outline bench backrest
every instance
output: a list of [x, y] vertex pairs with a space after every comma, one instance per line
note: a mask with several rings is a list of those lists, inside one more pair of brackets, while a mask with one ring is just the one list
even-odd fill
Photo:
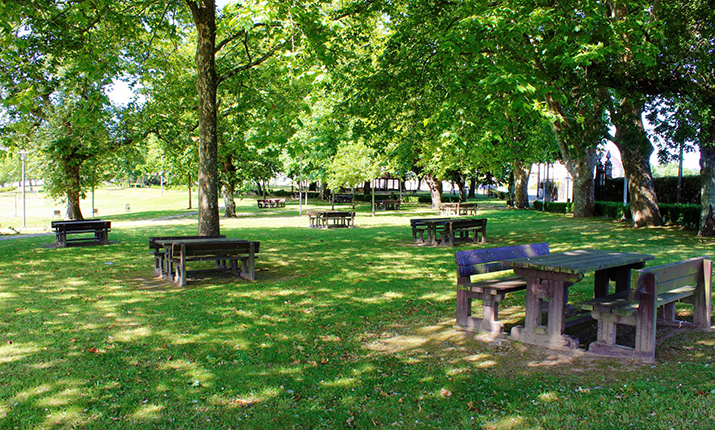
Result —
[[445, 222], [450, 220], [453, 218], [418, 218], [416, 219], [410, 219], [411, 226], [413, 227], [423, 225], [427, 222]]
[[[223, 243], [193, 243], [177, 244], [173, 246], [183, 248], [186, 256], [199, 255], [225, 255], [240, 254], [257, 253], [259, 249], [260, 242], [256, 241], [247, 241]], [[173, 247], [172, 254], [175, 252]]]
[[481, 226], [486, 225], [488, 219], [484, 218], [479, 219], [457, 219], [449, 221], [452, 227], [470, 227]]
[[148, 237], [149, 244], [149, 248], [153, 250], [157, 250], [163, 247], [156, 243], [157, 240], [169, 240], [188, 239], [192, 239], [215, 238], [226, 238], [226, 235], [219, 235], [217, 236], [174, 236], [152, 237]]
[[60, 232], [69, 231], [92, 231], [100, 229], [108, 229], [111, 225], [111, 221], [107, 221], [96, 219], [91, 220], [79, 220], [57, 221], [52, 221], [51, 225], [53, 229]]
[[712, 267], [712, 262], [708, 256], [701, 256], [682, 261], [656, 266], [649, 268], [636, 271], [636, 277], [637, 277], [635, 293], [636, 298], [644, 294], [652, 294], [656, 297], [661, 294], [675, 290], [679, 288], [688, 286], [699, 288], [705, 288], [709, 291], [711, 287]]
[[457, 265], [459, 284], [468, 283], [472, 275], [488, 273], [507, 270], [499, 261], [525, 257], [548, 254], [549, 250], [548, 243], [539, 243], [535, 244], [521, 245], [496, 248], [478, 249], [463, 251], [459, 251], [455, 253], [455, 261]]
[[326, 218], [339, 218], [350, 217], [354, 217], [354, 212], [326, 212], [326, 215], [325, 213]]

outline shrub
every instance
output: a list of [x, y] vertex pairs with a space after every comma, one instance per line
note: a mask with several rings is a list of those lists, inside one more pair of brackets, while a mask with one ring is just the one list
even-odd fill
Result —
[[699, 224], [701, 212], [701, 206], [697, 204], [660, 204], [659, 207], [664, 222], [683, 226], [693, 228], [697, 228]]

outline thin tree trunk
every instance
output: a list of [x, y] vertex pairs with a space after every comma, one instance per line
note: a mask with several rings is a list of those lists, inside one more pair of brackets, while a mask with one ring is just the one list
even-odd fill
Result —
[[434, 178], [430, 175], [424, 175], [424, 180], [427, 184], [430, 190], [431, 195], [432, 199], [432, 209], [438, 209], [442, 202], [442, 194], [443, 190], [442, 181]]
[[529, 209], [528, 192], [528, 181], [531, 171], [531, 164], [527, 169], [522, 161], [518, 161], [514, 163], [514, 207], [522, 209]]
[[216, 97], [218, 81], [215, 64], [216, 11], [215, 0], [207, 0], [195, 1], [185, 0], [192, 12], [197, 32], [197, 46], [196, 53], [197, 81], [196, 86], [198, 95], [199, 125], [199, 163], [198, 174], [199, 204], [198, 235], [203, 236], [216, 236], [220, 234], [218, 199], [217, 148], [217, 106]]
[[715, 236], [715, 221], [713, 212], [715, 212], [715, 119], [708, 124], [703, 126], [700, 139], [700, 156], [701, 178], [701, 212], [698, 236]]
[[68, 159], [63, 162], [66, 175], [67, 175], [66, 193], [67, 201], [67, 209], [66, 218], [70, 220], [82, 220], [84, 219], [80, 209], [81, 191], [81, 177], [80, 173], [81, 167], [81, 163], [76, 160]]
[[224, 217], [229, 218], [233, 218], [237, 217], [236, 212], [236, 206], [234, 197], [235, 189], [234, 185], [229, 181], [224, 184], [223, 193], [225, 210]]

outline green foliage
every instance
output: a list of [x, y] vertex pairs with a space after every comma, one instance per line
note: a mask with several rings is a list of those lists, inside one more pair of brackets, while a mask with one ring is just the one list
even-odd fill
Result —
[[702, 207], [698, 204], [659, 204], [660, 212], [663, 218], [664, 222], [676, 225], [684, 226], [690, 228], [697, 228], [699, 225]]
[[569, 213], [573, 213], [573, 202], [544, 202], [537, 200], [533, 202], [534, 209], [540, 211], [545, 211], [555, 213], [559, 213], [564, 214]]

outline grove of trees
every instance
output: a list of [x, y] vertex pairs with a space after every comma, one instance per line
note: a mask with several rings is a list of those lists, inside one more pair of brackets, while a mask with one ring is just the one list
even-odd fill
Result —
[[[219, 199], [223, 197], [227, 216], [235, 215], [234, 195], [282, 173], [297, 179], [300, 174], [333, 187], [354, 186], [375, 173], [414, 174], [430, 186], [435, 205], [440, 200], [442, 180], [453, 181], [462, 189], [470, 179], [507, 173], [513, 180], [515, 207], [528, 207], [526, 183], [532, 163], [561, 160], [574, 179], [574, 217], [594, 215], [594, 173], [600, 145], [609, 139], [619, 148], [629, 186], [631, 216], [636, 227], [662, 224], [649, 161], [656, 143], [666, 153], [697, 147], [701, 153], [702, 195], [701, 235], [714, 235], [715, 187], [715, 12], [706, 0], [645, 1], [587, 0], [466, 0], [241, 1], [217, 3], [213, 0], [45, 0], [0, 2], [0, 34], [4, 48], [0, 53], [0, 142], [11, 154], [23, 149], [34, 155], [50, 194], [67, 202], [69, 219], [83, 218], [79, 204], [84, 192], [102, 181], [140, 171], [147, 174], [165, 173], [175, 183], [199, 182], [199, 235], [219, 234]], [[136, 97], [125, 105], [114, 105], [107, 92], [118, 81], [129, 82]], [[649, 132], [644, 117], [654, 126]]]

